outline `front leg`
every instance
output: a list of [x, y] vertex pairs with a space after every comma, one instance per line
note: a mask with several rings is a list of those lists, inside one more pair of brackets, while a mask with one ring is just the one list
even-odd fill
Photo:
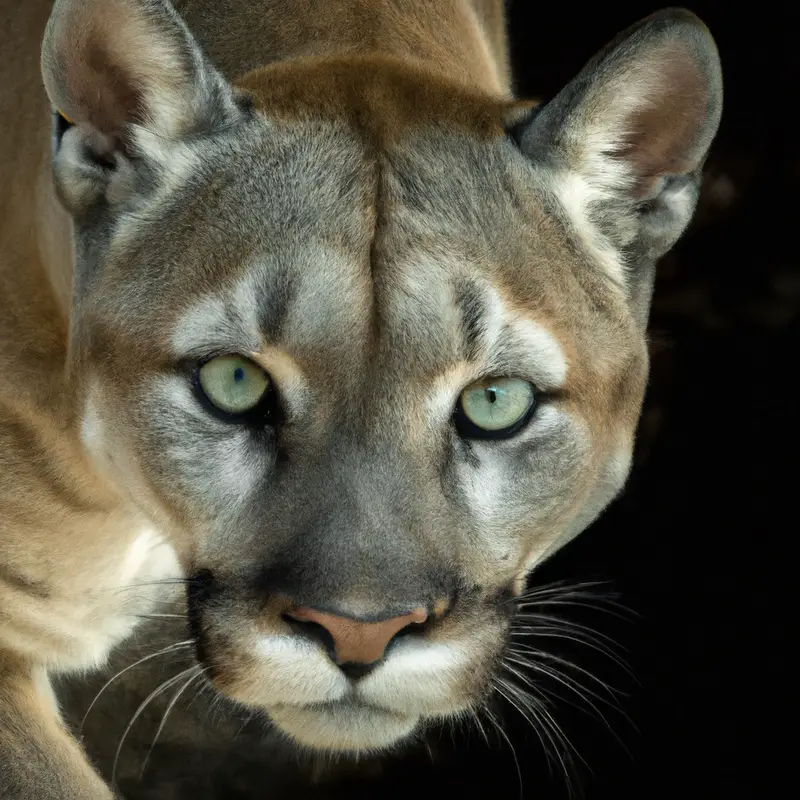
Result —
[[89, 763], [80, 745], [68, 731], [62, 722], [48, 687], [43, 680], [38, 687], [34, 668], [0, 653], [0, 800], [113, 800], [114, 794], [103, 782]]

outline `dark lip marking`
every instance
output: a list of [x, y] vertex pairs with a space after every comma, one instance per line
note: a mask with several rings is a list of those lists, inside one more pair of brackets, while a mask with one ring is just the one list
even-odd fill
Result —
[[362, 700], [356, 697], [350, 696], [338, 700], [320, 703], [316, 703], [298, 707], [307, 710], [322, 712], [330, 712], [338, 710], [356, 710], [356, 709], [397, 719], [405, 719], [404, 715], [398, 713], [390, 709], [379, 706]]
[[203, 627], [203, 612], [202, 605], [214, 596], [217, 588], [213, 573], [207, 569], [202, 569], [192, 575], [186, 585], [187, 593], [187, 621], [190, 635], [194, 643], [196, 660], [210, 671], [212, 666], [209, 656], [206, 637]]

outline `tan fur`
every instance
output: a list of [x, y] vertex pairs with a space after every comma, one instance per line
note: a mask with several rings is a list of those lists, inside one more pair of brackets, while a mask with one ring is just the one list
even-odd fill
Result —
[[[19, 800], [110, 797], [59, 720], [45, 677], [100, 665], [163, 596], [161, 581], [212, 571], [237, 589], [229, 605], [203, 612], [207, 674], [218, 690], [262, 710], [299, 741], [326, 749], [364, 749], [394, 745], [423, 720], [460, 713], [479, 702], [505, 641], [495, 595], [520, 592], [529, 571], [589, 523], [624, 483], [648, 370], [641, 311], [631, 309], [629, 286], [603, 262], [621, 264], [633, 241], [630, 212], [616, 211], [622, 234], [589, 219], [590, 200], [612, 198], [609, 189], [564, 201], [558, 164], [530, 167], [509, 144], [505, 130], [533, 107], [512, 98], [501, 0], [352, 0], [176, 2], [175, 6], [228, 85], [196, 54], [174, 48], [175, 27], [141, 12], [140, 0], [109, 0], [102, 18], [83, 20], [65, 49], [61, 15], [84, 13], [73, 0], [57, 2], [42, 61], [47, 92], [76, 125], [65, 138], [55, 176], [62, 207], [51, 177], [49, 103], [40, 81], [39, 52], [52, 6], [50, 0], [0, 0], [0, 628], [0, 797]], [[242, 575], [292, 566], [281, 561], [296, 537], [282, 534], [303, 514], [306, 501], [321, 508], [296, 535], [313, 537], [307, 551], [339, 576], [335, 597], [337, 618], [380, 616], [391, 602], [436, 610], [422, 649], [401, 648], [394, 661], [407, 665], [361, 683], [365, 707], [346, 705], [343, 676], [321, 649], [294, 636], [276, 591], [254, 601]], [[275, 451], [255, 450], [245, 431], [213, 428], [190, 398], [181, 364], [202, 348], [244, 352], [268, 371], [284, 399], [286, 421]], [[465, 460], [436, 461], [449, 444], [444, 431], [460, 391], [499, 363], [501, 374], [531, 374], [549, 397], [541, 423], [503, 451], [498, 442], [480, 449], [481, 475]], [[83, 236], [100, 190], [84, 170], [87, 149], [117, 161], [101, 199], [117, 214], [99, 274], [84, 277], [73, 267], [74, 244], [104, 242]], [[471, 280], [491, 307], [484, 339], [495, 337], [495, 354], [465, 354], [454, 321], [461, 312], [455, 288]], [[453, 607], [421, 575], [452, 568], [481, 602]], [[270, 280], [296, 303], [272, 331], [257, 328]], [[674, 140], [680, 169], [695, 170], [709, 136], [694, 136], [691, 120]], [[502, 481], [508, 451], [540, 478], [523, 498]], [[288, 461], [285, 493], [243, 511], [282, 458]], [[155, 188], [145, 190], [130, 151], [157, 164]], [[702, 115], [705, 83], [693, 73], [687, 80]], [[203, 110], [217, 127], [213, 147], [202, 142]], [[250, 522], [262, 519], [288, 519], [268, 533]], [[326, 519], [340, 513], [339, 529], [325, 532]], [[145, 226], [169, 218], [167, 235]], [[654, 193], [662, 176], [655, 168], [646, 185]], [[251, 118], [232, 103], [249, 97]], [[205, 458], [218, 465], [211, 479], [202, 470]], [[614, 192], [634, 180], [622, 172]], [[285, 216], [297, 226], [280, 233]]]
[[190, 0], [179, 0], [175, 4], [217, 65], [228, 78], [238, 77], [244, 63], [249, 69], [261, 67], [268, 52], [270, 60], [340, 57], [380, 54], [409, 66], [424, 69], [429, 76], [432, 72], [469, 87], [508, 97], [510, 92], [510, 76], [504, 14], [504, 0], [439, 0], [434, 3], [423, 0], [352, 0], [334, 5], [326, 0], [308, 0], [302, 3], [261, 3], [257, 0], [219, 2], [213, 7]]

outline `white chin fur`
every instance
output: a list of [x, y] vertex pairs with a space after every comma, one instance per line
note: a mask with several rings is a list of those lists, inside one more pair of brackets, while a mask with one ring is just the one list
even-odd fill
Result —
[[320, 750], [359, 753], [375, 752], [387, 749], [407, 738], [415, 729], [420, 718], [404, 716], [390, 712], [342, 702], [313, 707], [281, 706], [269, 709], [268, 713], [275, 725], [299, 745]]

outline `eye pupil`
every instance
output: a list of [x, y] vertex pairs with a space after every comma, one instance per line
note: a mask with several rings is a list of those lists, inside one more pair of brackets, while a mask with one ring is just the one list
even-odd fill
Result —
[[454, 423], [461, 436], [468, 439], [491, 439], [508, 438], [523, 428], [531, 418], [537, 405], [536, 388], [529, 382], [519, 378], [495, 377], [477, 381], [464, 389], [456, 406]]
[[254, 412], [264, 405], [270, 386], [269, 377], [261, 367], [245, 357], [236, 355], [225, 355], [212, 358], [198, 367], [195, 376], [196, 386], [205, 402], [209, 404], [214, 411], [230, 417], [235, 417]]

